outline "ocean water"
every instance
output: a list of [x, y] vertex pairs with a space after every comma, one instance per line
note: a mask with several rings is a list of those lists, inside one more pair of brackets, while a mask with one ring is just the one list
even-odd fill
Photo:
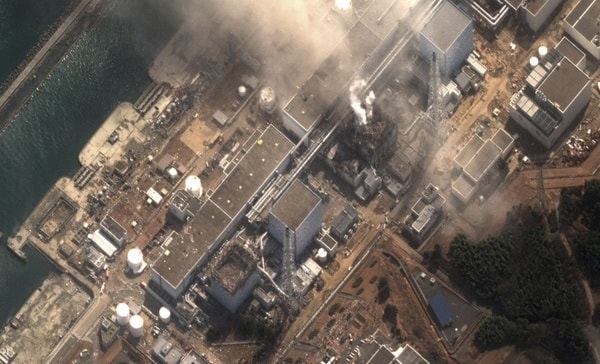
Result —
[[25, 106], [0, 136], [0, 231], [5, 232], [0, 244], [0, 323], [5, 323], [12, 316], [52, 269], [51, 264], [31, 250], [27, 251], [30, 260], [24, 264], [18, 260], [5, 248], [7, 237], [16, 232], [21, 223], [60, 176], [72, 176], [79, 167], [77, 157], [80, 150], [120, 101], [134, 101], [150, 83], [147, 70], [152, 60], [180, 25], [181, 19], [173, 8], [173, 2], [154, 0], [116, 0], [90, 31], [80, 36], [67, 53], [32, 95]]

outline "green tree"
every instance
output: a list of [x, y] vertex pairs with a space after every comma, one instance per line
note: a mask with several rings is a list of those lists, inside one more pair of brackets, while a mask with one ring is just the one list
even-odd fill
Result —
[[577, 262], [581, 270], [589, 278], [591, 286], [600, 286], [600, 232], [594, 231], [587, 231], [574, 241], [574, 251]]

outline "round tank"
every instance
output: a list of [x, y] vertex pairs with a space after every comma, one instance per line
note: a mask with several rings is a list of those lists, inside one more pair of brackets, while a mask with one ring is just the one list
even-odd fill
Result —
[[318, 262], [322, 263], [326, 262], [328, 255], [326, 250], [322, 248], [319, 248], [317, 252], [317, 254], [316, 258]]
[[529, 64], [531, 68], [536, 67], [539, 63], [539, 59], [536, 57], [531, 57], [529, 60]]
[[201, 198], [203, 191], [200, 178], [194, 175], [191, 175], [186, 178], [185, 183], [185, 190], [193, 196], [197, 198]]
[[239, 97], [244, 98], [247, 96], [247, 88], [244, 86], [242, 85], [238, 87], [238, 93]]
[[127, 264], [131, 270], [135, 273], [139, 272], [144, 262], [143, 259], [143, 255], [142, 251], [138, 248], [133, 248], [128, 251], [127, 258]]
[[142, 336], [143, 334], [143, 328], [144, 322], [142, 317], [138, 315], [133, 315], [129, 320], [129, 325], [130, 333], [134, 338], [138, 338]]
[[168, 176], [173, 179], [177, 177], [177, 170], [174, 168], [172, 167], [167, 170], [167, 172]]
[[545, 46], [540, 46], [538, 49], [538, 55], [540, 59], [542, 59], [546, 56], [548, 52], [548, 48]]
[[116, 320], [119, 325], [123, 326], [127, 324], [129, 320], [129, 306], [125, 303], [119, 303], [116, 307]]
[[159, 310], [159, 318], [161, 322], [165, 324], [169, 323], [171, 315], [171, 313], [169, 309], [163, 306]]
[[277, 106], [276, 96], [273, 88], [268, 86], [263, 88], [260, 92], [259, 97], [259, 105], [260, 109], [266, 113], [270, 114], [274, 112]]

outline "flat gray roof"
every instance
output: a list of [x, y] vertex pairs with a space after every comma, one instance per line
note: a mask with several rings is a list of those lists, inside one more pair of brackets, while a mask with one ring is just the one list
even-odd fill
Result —
[[289, 139], [273, 126], [269, 126], [254, 144], [248, 151], [229, 175], [219, 186], [211, 196], [211, 200], [225, 212], [229, 217], [234, 218], [258, 191], [268, 177], [271, 176], [289, 154], [294, 146]]
[[471, 194], [476, 187], [475, 183], [462, 172], [457, 179], [453, 182], [452, 187], [454, 192], [459, 195], [464, 199]]
[[589, 86], [590, 80], [586, 74], [573, 64], [569, 59], [565, 57], [559, 62], [560, 66], [555, 67], [539, 87], [539, 90], [547, 97], [550, 102], [554, 103], [555, 107], [562, 112], [567, 108], [585, 87]]
[[508, 134], [504, 128], [499, 128], [495, 133], [491, 139], [500, 149], [503, 154], [507, 149], [512, 147], [514, 141], [513, 137], [509, 134]]
[[304, 221], [309, 214], [321, 200], [311, 189], [298, 180], [295, 180], [291, 185], [277, 201], [273, 207], [271, 213], [284, 223], [285, 225], [294, 230]]
[[426, 37], [442, 51], [446, 51], [471, 23], [471, 19], [449, 2], [447, 0], [424, 27], [421, 31], [422, 36]]
[[464, 172], [470, 176], [474, 181], [479, 181], [487, 171], [488, 171], [492, 164], [496, 162], [498, 158], [501, 154], [500, 148], [494, 143], [489, 139], [479, 150], [471, 160], [468, 164], [464, 170]]
[[154, 264], [154, 270], [158, 273], [168, 282], [174, 287], [178, 286], [189, 271], [191, 271], [201, 258], [209, 249], [218, 237], [232, 220], [217, 206], [212, 201], [208, 200], [201, 208], [196, 216], [181, 234], [173, 234], [174, 238], [166, 248], [165, 252], [157, 260]]
[[283, 109], [298, 122], [305, 130], [309, 130], [340, 93], [340, 91], [348, 82], [357, 69], [367, 58], [379, 43], [380, 39], [362, 23], [358, 21], [349, 31], [347, 36], [319, 66], [308, 80], [302, 86], [300, 90]]
[[581, 0], [564, 20], [579, 32], [587, 39], [591, 41], [596, 36], [597, 30], [598, 32], [597, 20], [600, 15], [600, 2], [593, 0]]
[[482, 147], [485, 142], [482, 138], [475, 134], [467, 143], [463, 148], [457, 155], [454, 160], [460, 167], [464, 169], [471, 160], [478, 150]]
[[559, 51], [560, 54], [566, 57], [570, 60], [575, 64], [579, 63], [585, 57], [585, 53], [576, 46], [567, 38], [563, 37], [555, 47], [555, 49]]

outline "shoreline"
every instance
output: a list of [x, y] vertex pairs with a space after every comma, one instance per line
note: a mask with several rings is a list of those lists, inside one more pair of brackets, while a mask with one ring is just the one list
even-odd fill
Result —
[[92, 27], [101, 14], [104, 7], [112, 1], [100, 0], [81, 0], [78, 4], [71, 9], [68, 15], [61, 17], [60, 23], [48, 38], [43, 40], [41, 45], [36, 44], [33, 49], [40, 47], [32, 56], [28, 55], [24, 62], [18, 66], [18, 75], [9, 75], [8, 86], [4, 86], [0, 98], [0, 134], [11, 124], [16, 115], [26, 106], [36, 88], [46, 79], [48, 75], [56, 66], [60, 60], [69, 50], [81, 34]]

